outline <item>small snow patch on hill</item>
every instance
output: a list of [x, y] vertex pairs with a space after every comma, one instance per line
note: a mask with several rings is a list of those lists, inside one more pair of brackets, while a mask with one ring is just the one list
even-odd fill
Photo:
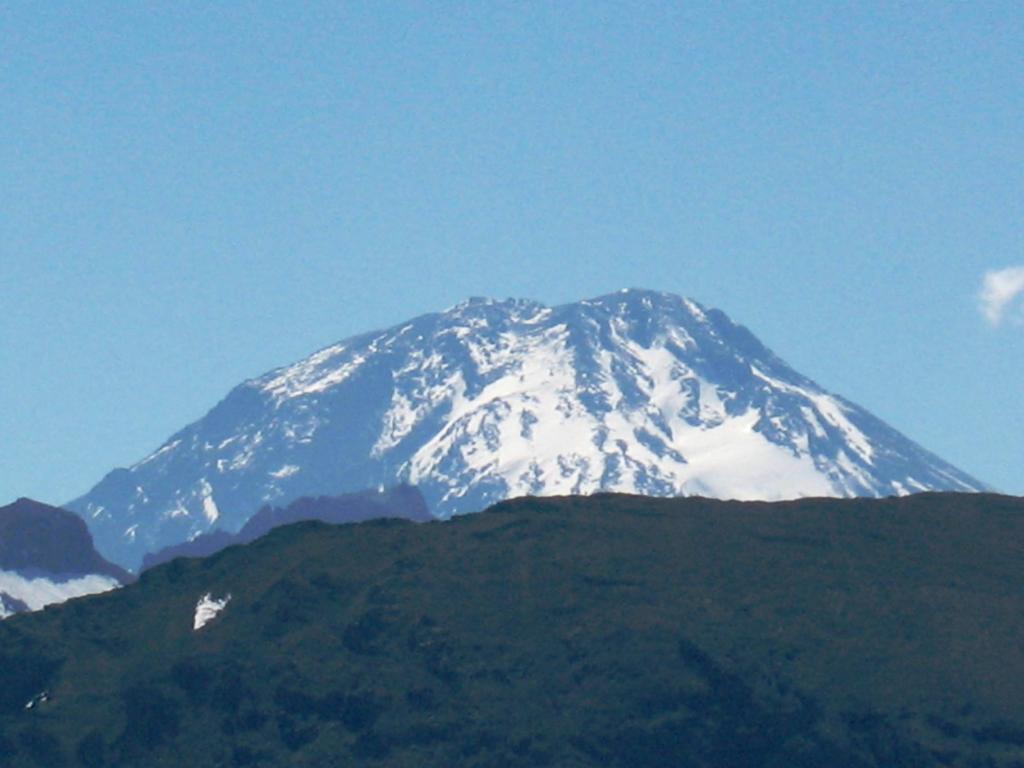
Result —
[[207, 593], [199, 599], [196, 605], [194, 616], [193, 631], [197, 631], [202, 628], [219, 614], [226, 606], [231, 599], [231, 593], [220, 599], [213, 599], [211, 593]]

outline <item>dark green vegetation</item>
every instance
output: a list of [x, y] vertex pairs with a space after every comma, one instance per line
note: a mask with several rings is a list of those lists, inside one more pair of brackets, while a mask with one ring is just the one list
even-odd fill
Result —
[[[906, 499], [751, 504], [614, 496], [516, 501], [446, 523], [375, 522], [337, 527], [302, 522], [204, 560], [178, 560], [149, 571], [133, 586], [0, 623], [0, 761], [7, 766], [593, 766], [821, 768], [1024, 766], [1024, 501], [989, 495], [924, 495]], [[193, 606], [207, 592], [234, 596], [220, 617], [193, 633]], [[26, 710], [25, 703], [45, 690], [49, 698]]]

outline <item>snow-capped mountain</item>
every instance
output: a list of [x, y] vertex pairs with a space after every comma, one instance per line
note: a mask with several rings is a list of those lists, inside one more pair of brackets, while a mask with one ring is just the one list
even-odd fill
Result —
[[984, 485], [926, 451], [856, 405], [826, 391], [790, 367], [723, 313], [668, 293], [630, 290], [553, 308], [532, 301], [471, 299], [448, 310], [337, 343], [297, 362], [241, 384], [203, 418], [185, 428], [135, 466], [112, 472], [87, 494], [67, 505], [87, 519], [102, 553], [136, 569], [145, 552], [189, 539], [214, 527], [237, 531], [260, 506], [305, 496], [350, 492], [371, 485], [407, 482], [420, 488], [433, 512], [440, 517], [477, 510], [500, 499], [522, 495], [574, 494], [608, 490], [660, 495], [693, 494], [724, 498], [773, 500], [807, 496], [883, 496], [931, 489], [980, 490]]
[[0, 509], [0, 619], [25, 611], [35, 610], [76, 597], [110, 590], [132, 581], [130, 574], [106, 561], [95, 551], [89, 532], [81, 519], [68, 511], [23, 498]]

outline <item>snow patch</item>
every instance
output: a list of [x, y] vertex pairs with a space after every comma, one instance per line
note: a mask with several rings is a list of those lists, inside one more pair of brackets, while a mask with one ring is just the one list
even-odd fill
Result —
[[[44, 577], [26, 577], [16, 572], [0, 571], [0, 591], [23, 603], [32, 611], [40, 610], [48, 605], [60, 603], [72, 598], [105, 592], [122, 586], [117, 580], [109, 576], [94, 574], [75, 577], [64, 581], [59, 581]], [[0, 612], [4, 608], [0, 603]]]
[[363, 355], [356, 355], [338, 366], [337, 359], [345, 353], [346, 347], [343, 343], [325, 349], [298, 363], [280, 370], [271, 378], [262, 384], [262, 390], [274, 396], [279, 404], [285, 400], [326, 391], [344, 382], [368, 359]]
[[[874, 449], [866, 435], [851, 422], [847, 416], [848, 409], [838, 399], [819, 390], [817, 391], [792, 385], [771, 377], [752, 364], [749, 369], [758, 378], [764, 381], [777, 390], [796, 395], [811, 403], [814, 411], [822, 417], [825, 422], [838, 429], [859, 458], [869, 465], [874, 465]], [[814, 422], [820, 429], [820, 424], [815, 417]]]
[[205, 626], [222, 612], [231, 599], [231, 595], [229, 592], [225, 597], [218, 599], [212, 598], [212, 593], [208, 592], [198, 600], [195, 608], [193, 626], [193, 631], [197, 631]]
[[43, 691], [32, 697], [24, 706], [24, 710], [31, 710], [48, 701], [49, 701], [49, 694], [47, 691]]
[[208, 522], [212, 525], [219, 518], [220, 514], [218, 507], [213, 496], [213, 490], [211, 485], [205, 478], [200, 481], [200, 494], [204, 514]]
[[141, 467], [152, 462], [162, 456], [174, 450], [181, 444], [181, 440], [178, 439], [166, 444], [153, 453], [136, 464], [133, 469]]
[[[227, 463], [227, 469], [234, 471], [248, 467], [252, 460], [257, 450], [264, 440], [263, 431], [257, 431], [254, 435], [250, 436], [246, 435], [240, 436], [239, 440], [242, 444], [242, 449]], [[222, 466], [218, 461], [218, 470], [223, 472]]]
[[165, 515], [165, 517], [169, 518], [186, 517], [190, 515], [189, 511], [182, 503], [179, 498], [175, 504]]

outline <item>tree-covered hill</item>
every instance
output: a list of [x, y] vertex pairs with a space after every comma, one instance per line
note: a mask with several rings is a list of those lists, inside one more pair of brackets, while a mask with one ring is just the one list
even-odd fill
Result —
[[[1004, 767], [1024, 765], [1024, 500], [990, 495], [929, 494], [890, 500], [812, 500], [771, 504], [603, 495], [586, 498], [522, 499], [442, 523], [373, 522], [343, 527], [301, 522], [203, 560], [177, 560], [146, 572], [135, 586], [7, 620], [0, 627], [0, 762], [6, 766], [523, 766], [880, 767]], [[207, 595], [225, 605], [204, 627], [194, 630], [196, 603]]]

